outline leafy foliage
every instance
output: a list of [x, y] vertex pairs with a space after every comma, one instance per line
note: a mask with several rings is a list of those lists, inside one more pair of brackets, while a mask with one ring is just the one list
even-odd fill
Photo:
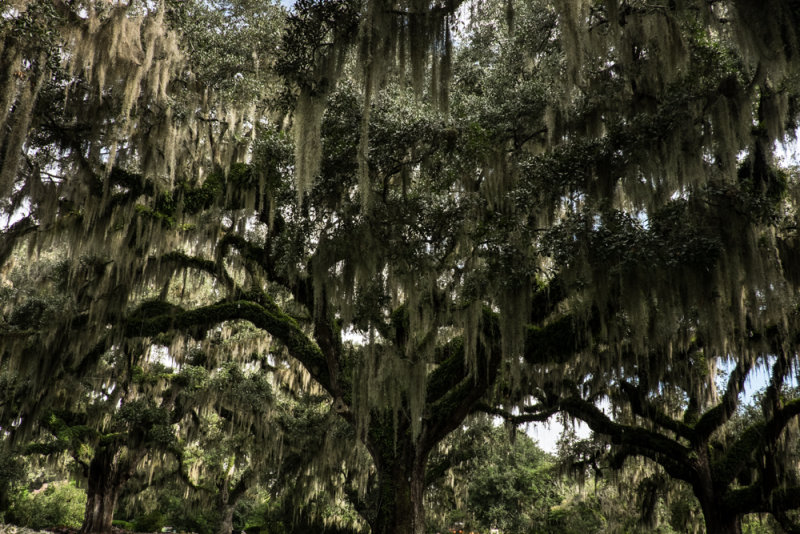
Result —
[[82, 524], [86, 500], [85, 491], [65, 481], [48, 484], [45, 488], [33, 493], [24, 490], [15, 496], [5, 518], [7, 522], [35, 529], [40, 529], [58, 526], [77, 528]]
[[[615, 469], [644, 456], [649, 489], [665, 474], [692, 486], [710, 531], [738, 531], [743, 514], [764, 511], [791, 529], [800, 485], [783, 447], [796, 435], [800, 403], [786, 395], [798, 358], [797, 174], [780, 166], [774, 151], [798, 126], [800, 17], [794, 1], [692, 0], [656, 5], [635, 1], [430, 2], [300, 1], [285, 21], [278, 5], [247, 0], [55, 3], [52, 12], [35, 0], [12, 0], [0, 28], [0, 187], [4, 217], [0, 256], [4, 268], [17, 247], [64, 249], [63, 267], [2, 291], [13, 300], [2, 309], [3, 427], [31, 433], [47, 410], [54, 435], [38, 452], [82, 449], [75, 462], [108, 460], [121, 446], [136, 465], [150, 445], [178, 456], [195, 445], [191, 466], [209, 470], [184, 479], [218, 493], [222, 525], [231, 525], [231, 496], [241, 495], [246, 463], [287, 464], [295, 480], [282, 479], [320, 515], [347, 499], [376, 534], [423, 533], [425, 488], [438, 445], [474, 412], [494, 414], [514, 426], [564, 413], [587, 422], [599, 436], [589, 454], [602, 454]], [[509, 514], [486, 487], [520, 501], [535, 474], [517, 467], [512, 453], [491, 460], [507, 462], [519, 484], [503, 485], [495, 472], [477, 476], [483, 523], [544, 520]], [[759, 365], [769, 370], [769, 385], [760, 403], [764, 417], [730, 435], [746, 380]], [[248, 456], [235, 449], [255, 450], [272, 425], [297, 442]], [[273, 379], [298, 405], [273, 411]], [[221, 436], [218, 424], [236, 429], [216, 450], [195, 433]], [[716, 368], [732, 369], [722, 388], [716, 383]], [[170, 366], [142, 359], [159, 351]], [[604, 521], [587, 512], [587, 524]]]

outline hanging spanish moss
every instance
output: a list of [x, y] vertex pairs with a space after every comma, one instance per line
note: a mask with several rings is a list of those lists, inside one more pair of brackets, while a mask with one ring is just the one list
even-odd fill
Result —
[[[232, 453], [236, 442], [264, 449], [264, 463], [286, 464], [288, 482], [312, 505], [314, 495], [385, 497], [382, 522], [419, 534], [426, 460], [441, 440], [475, 410], [507, 418], [512, 426], [560, 411], [589, 421], [613, 436], [617, 424], [648, 424], [646, 402], [657, 402], [675, 435], [742, 393], [742, 378], [794, 338], [797, 292], [791, 247], [796, 237], [797, 173], [777, 166], [775, 147], [795, 124], [798, 98], [792, 28], [744, 2], [677, 2], [662, 6], [641, 2], [501, 2], [475, 10], [474, 19], [462, 27], [457, 2], [302, 0], [289, 17], [280, 50], [274, 67], [285, 83], [280, 88], [260, 70], [272, 61], [255, 54], [204, 62], [213, 51], [179, 18], [194, 7], [151, 2], [58, 4], [45, 51], [16, 35], [40, 3], [16, 1], [0, 34], [0, 65], [10, 74], [0, 83], [3, 214], [9, 216], [0, 255], [23, 264], [57, 250], [65, 268], [59, 277], [30, 270], [29, 291], [13, 286], [3, 305], [3, 366], [40, 390], [101, 368], [109, 354], [125, 354], [127, 369], [143, 368], [125, 391], [162, 400], [161, 408], [191, 407], [203, 425], [179, 418], [188, 440], [216, 436], [230, 462], [222, 466], [197, 460], [185, 473], [191, 483], [224, 482], [228, 498], [251, 458]], [[728, 20], [753, 16], [774, 33], [729, 27]], [[71, 391], [59, 385], [47, 403], [67, 405]], [[155, 452], [143, 460], [155, 472], [168, 461]], [[293, 434], [292, 409], [310, 425]], [[731, 380], [720, 389], [714, 377], [730, 367]], [[633, 482], [644, 487], [650, 474], [634, 469]], [[270, 394], [274, 388], [293, 400], [284, 407]], [[191, 399], [176, 389], [187, 382], [197, 386]], [[8, 266], [9, 284], [23, 276]]]
[[[321, 159], [320, 125], [326, 101], [345, 65], [344, 59], [351, 46], [356, 45], [362, 84], [362, 110], [360, 143], [357, 153], [361, 199], [365, 209], [368, 205], [372, 187], [369, 163], [369, 125], [375, 94], [393, 77], [406, 78], [406, 65], [410, 66], [411, 85], [418, 97], [423, 98], [424, 81], [430, 73], [430, 90], [427, 98], [440, 109], [447, 111], [451, 73], [452, 37], [450, 29], [457, 3], [442, 5], [421, 0], [413, 0], [406, 2], [367, 2], [361, 13], [356, 34], [347, 31], [353, 23], [350, 12], [342, 10], [341, 18], [325, 22], [330, 25], [325, 36], [332, 41], [310, 55], [310, 65], [287, 64], [284, 69], [301, 68], [310, 70], [310, 79], [299, 79], [295, 108], [295, 148], [296, 182], [299, 198], [311, 187]], [[298, 34], [307, 31], [303, 26], [316, 17], [315, 9], [323, 10], [324, 6], [310, 8], [298, 15], [286, 38], [286, 47], [293, 46]]]

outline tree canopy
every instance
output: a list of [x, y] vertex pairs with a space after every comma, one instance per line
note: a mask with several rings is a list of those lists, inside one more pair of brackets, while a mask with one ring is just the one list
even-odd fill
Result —
[[[769, 513], [791, 530], [800, 487], [793, 447], [800, 405], [786, 390], [796, 378], [798, 337], [798, 169], [777, 157], [800, 120], [800, 4], [794, 0], [554, 1], [300, 0], [290, 9], [255, 0], [178, 1], [14, 0], [0, 10], [0, 210], [6, 221], [0, 240], [1, 266], [51, 249], [64, 250], [57, 306], [44, 306], [11, 283], [0, 327], [3, 372], [29, 385], [35, 394], [3, 401], [1, 418], [8, 433], [28, 433], [57, 381], [84, 377], [102, 367], [104, 355], [163, 347], [177, 366], [199, 365], [209, 371], [249, 358], [263, 375], [279, 372], [288, 390], [325, 397], [342, 428], [320, 426], [323, 453], [305, 469], [341, 489], [375, 534], [425, 532], [424, 496], [437, 446], [475, 412], [490, 413], [516, 426], [560, 413], [583, 420], [608, 440], [611, 466], [641, 455], [692, 487], [710, 532], [739, 532], [744, 513]], [[737, 435], [728, 432], [752, 369], [767, 368], [770, 378], [756, 418]], [[224, 398], [233, 382], [208, 394]]]

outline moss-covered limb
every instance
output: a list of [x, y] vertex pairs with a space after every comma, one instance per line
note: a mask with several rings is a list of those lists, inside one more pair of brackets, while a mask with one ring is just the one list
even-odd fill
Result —
[[771, 513], [779, 523], [784, 532], [791, 534], [800, 534], [800, 524], [790, 518], [786, 512], [792, 510], [800, 508], [800, 486], [793, 486], [776, 489], [772, 491], [766, 491], [762, 485], [756, 483], [744, 487], [736, 488], [727, 491], [722, 500], [722, 505], [729, 510], [741, 515], [749, 513]]
[[575, 326], [575, 319], [570, 316], [565, 316], [543, 326], [528, 326], [525, 340], [524, 355], [527, 362], [533, 365], [564, 363], [570, 359], [581, 348], [580, 343], [581, 336]]
[[[729, 490], [723, 498], [723, 502], [726, 507], [741, 514], [754, 513], [772, 513], [786, 532], [800, 532], [800, 524], [792, 520], [786, 515], [787, 511], [800, 509], [800, 486], [790, 486], [773, 489], [772, 491], [767, 490], [761, 485], [756, 483], [748, 486]], [[785, 524], [779, 516], [784, 516], [788, 520]]]
[[483, 396], [487, 388], [477, 383], [473, 383], [471, 378], [463, 380], [456, 386], [451, 389], [437, 401], [427, 406], [428, 414], [425, 418], [425, 440], [428, 445], [432, 446], [440, 441], [448, 434], [457, 427], [472, 410], [474, 406]]
[[698, 479], [698, 475], [687, 463], [685, 459], [681, 461], [652, 448], [647, 446], [640, 446], [634, 443], [627, 444], [618, 446], [616, 451], [612, 454], [610, 463], [613, 469], [620, 469], [628, 457], [637, 456], [648, 458], [662, 467], [670, 477], [687, 482], [694, 485]]
[[573, 396], [559, 399], [559, 407], [568, 414], [585, 422], [594, 432], [609, 436], [612, 443], [624, 446], [633, 452], [650, 458], [667, 468], [679, 476], [682, 480], [692, 480], [692, 475], [685, 461], [691, 454], [692, 450], [671, 439], [656, 432], [639, 427], [614, 422], [595, 405], [578, 397]]
[[104, 434], [100, 436], [99, 435], [98, 444], [103, 447], [110, 446], [118, 446], [122, 444], [128, 440], [129, 436], [128, 432], [111, 432], [113, 433]]
[[550, 406], [527, 406], [523, 408], [522, 413], [515, 415], [507, 410], [485, 403], [478, 403], [474, 408], [474, 412], [481, 412], [503, 418], [508, 423], [518, 426], [533, 422], [541, 422], [545, 421], [558, 412], [558, 408]]
[[628, 399], [633, 413], [647, 419], [666, 430], [672, 431], [677, 435], [688, 440], [692, 443], [696, 443], [698, 439], [697, 434], [692, 427], [680, 421], [667, 416], [664, 412], [647, 400], [645, 394], [636, 386], [626, 381], [621, 381], [619, 386]]
[[476, 457], [480, 451], [478, 449], [485, 447], [485, 443], [481, 441], [472, 440], [463, 446], [449, 448], [446, 453], [428, 461], [426, 468], [425, 479], [425, 486], [428, 487], [435, 482], [442, 479], [450, 468], [457, 466]]
[[742, 432], [733, 444], [724, 451], [719, 458], [715, 459], [711, 466], [712, 479], [717, 487], [726, 488], [731, 484], [745, 467], [756, 451], [762, 446], [765, 435], [765, 426], [762, 421], [751, 425]]
[[482, 315], [483, 343], [478, 343], [476, 348], [477, 356], [477, 368], [466, 374], [462, 380], [449, 389], [434, 402], [426, 403], [425, 431], [423, 448], [431, 448], [459, 425], [496, 381], [502, 357], [498, 316], [485, 308]]
[[765, 432], [767, 441], [772, 444], [779, 439], [780, 435], [791, 420], [800, 415], [800, 398], [795, 398], [785, 404], [775, 412], [772, 418], [766, 422], [766, 427]]
[[[436, 359], [439, 363], [429, 376], [426, 385], [426, 404], [434, 404], [469, 376], [470, 370], [466, 367], [464, 341], [463, 337], [457, 337], [436, 348]], [[491, 371], [494, 353], [499, 345], [498, 318], [490, 311], [484, 308], [482, 318], [483, 338], [488, 347], [479, 345], [477, 349], [479, 353], [479, 361], [486, 357], [487, 347], [490, 354], [488, 368], [479, 366], [478, 372]], [[495, 378], [491, 378], [492, 384]]]
[[743, 361], [739, 361], [729, 377], [726, 389], [719, 404], [713, 408], [705, 412], [699, 419], [694, 427], [700, 439], [706, 439], [716, 430], [728, 421], [736, 410], [739, 404], [739, 396], [742, 392], [745, 381], [755, 362], [751, 357]]
[[195, 491], [201, 491], [209, 494], [213, 494], [216, 492], [216, 488], [211, 488], [195, 483], [189, 475], [189, 470], [187, 466], [183, 449], [179, 445], [174, 445], [167, 450], [176, 460], [178, 464], [178, 467], [175, 472], [182, 482]]
[[204, 272], [209, 274], [224, 284], [231, 291], [235, 285], [235, 283], [224, 267], [210, 260], [196, 256], [191, 256], [179, 251], [172, 251], [154, 260], [161, 265], [165, 265], [173, 264], [178, 269], [193, 269]]
[[38, 226], [29, 215], [17, 221], [0, 234], [0, 267], [4, 264], [13, 251], [16, 245], [21, 239], [37, 230]]
[[76, 463], [87, 474], [90, 466], [84, 450], [88, 445], [94, 448], [105, 446], [112, 442], [116, 443], [120, 441], [118, 434], [103, 434], [96, 429], [87, 425], [85, 414], [69, 412], [50, 413], [41, 420], [40, 428], [47, 430], [53, 438], [49, 441], [38, 441], [24, 445], [21, 449], [23, 455], [36, 455], [49, 456], [64, 453], [68, 453]]
[[431, 373], [428, 378], [426, 386], [426, 403], [430, 404], [438, 400], [449, 391], [463, 379], [465, 375], [465, 368], [463, 339], [459, 337], [452, 340], [443, 347], [437, 349], [437, 359], [443, 358], [437, 367]]
[[143, 317], [128, 321], [125, 327], [125, 334], [130, 337], [152, 336], [172, 330], [188, 330], [207, 329], [215, 325], [232, 320], [245, 320], [268, 332], [286, 346], [291, 356], [299, 361], [319, 384], [330, 392], [331, 386], [330, 375], [325, 357], [317, 346], [300, 328], [294, 319], [285, 314], [276, 306], [270, 309], [251, 301], [240, 300], [231, 302], [224, 302], [187, 311], [176, 309], [171, 312], [152, 317]]
[[258, 477], [258, 472], [252, 466], [248, 466], [242, 474], [234, 486], [228, 490], [228, 504], [234, 504], [247, 492]]
[[26, 456], [31, 455], [38, 455], [47, 456], [64, 452], [69, 449], [69, 443], [65, 440], [56, 440], [51, 442], [41, 443], [31, 443], [22, 448], [21, 454]]
[[[274, 262], [267, 249], [252, 243], [243, 237], [232, 233], [227, 233], [219, 241], [216, 248], [217, 262], [222, 264], [222, 258], [226, 256], [232, 248], [236, 249], [248, 263], [258, 267], [269, 282], [277, 284], [290, 292], [297, 302], [308, 310], [314, 310], [314, 290], [310, 279], [291, 280], [277, 271]], [[269, 309], [275, 303], [264, 292], [258, 293], [263, 296], [258, 302]], [[250, 292], [259, 292], [254, 287]], [[270, 304], [263, 303], [266, 297]]]
[[250, 242], [242, 236], [231, 233], [226, 233], [220, 240], [217, 245], [217, 255], [221, 257], [227, 255], [231, 248], [236, 249], [242, 257], [246, 260], [254, 263], [260, 267], [269, 281], [276, 283], [291, 291], [295, 289], [296, 284], [292, 283], [289, 279], [279, 274], [275, 267], [273, 259], [265, 248], [261, 247]]

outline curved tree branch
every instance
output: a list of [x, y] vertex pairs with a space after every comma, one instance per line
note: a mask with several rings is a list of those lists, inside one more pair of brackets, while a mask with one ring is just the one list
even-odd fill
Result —
[[130, 337], [152, 336], [172, 330], [190, 330], [207, 329], [230, 320], [245, 320], [266, 331], [285, 345], [292, 357], [298, 360], [321, 386], [331, 393], [332, 387], [331, 378], [326, 359], [317, 345], [303, 332], [294, 319], [283, 313], [277, 305], [264, 295], [267, 300], [261, 303], [245, 300], [219, 303], [187, 311], [175, 307], [166, 313], [152, 317], [142, 316], [126, 323], [126, 335]]

